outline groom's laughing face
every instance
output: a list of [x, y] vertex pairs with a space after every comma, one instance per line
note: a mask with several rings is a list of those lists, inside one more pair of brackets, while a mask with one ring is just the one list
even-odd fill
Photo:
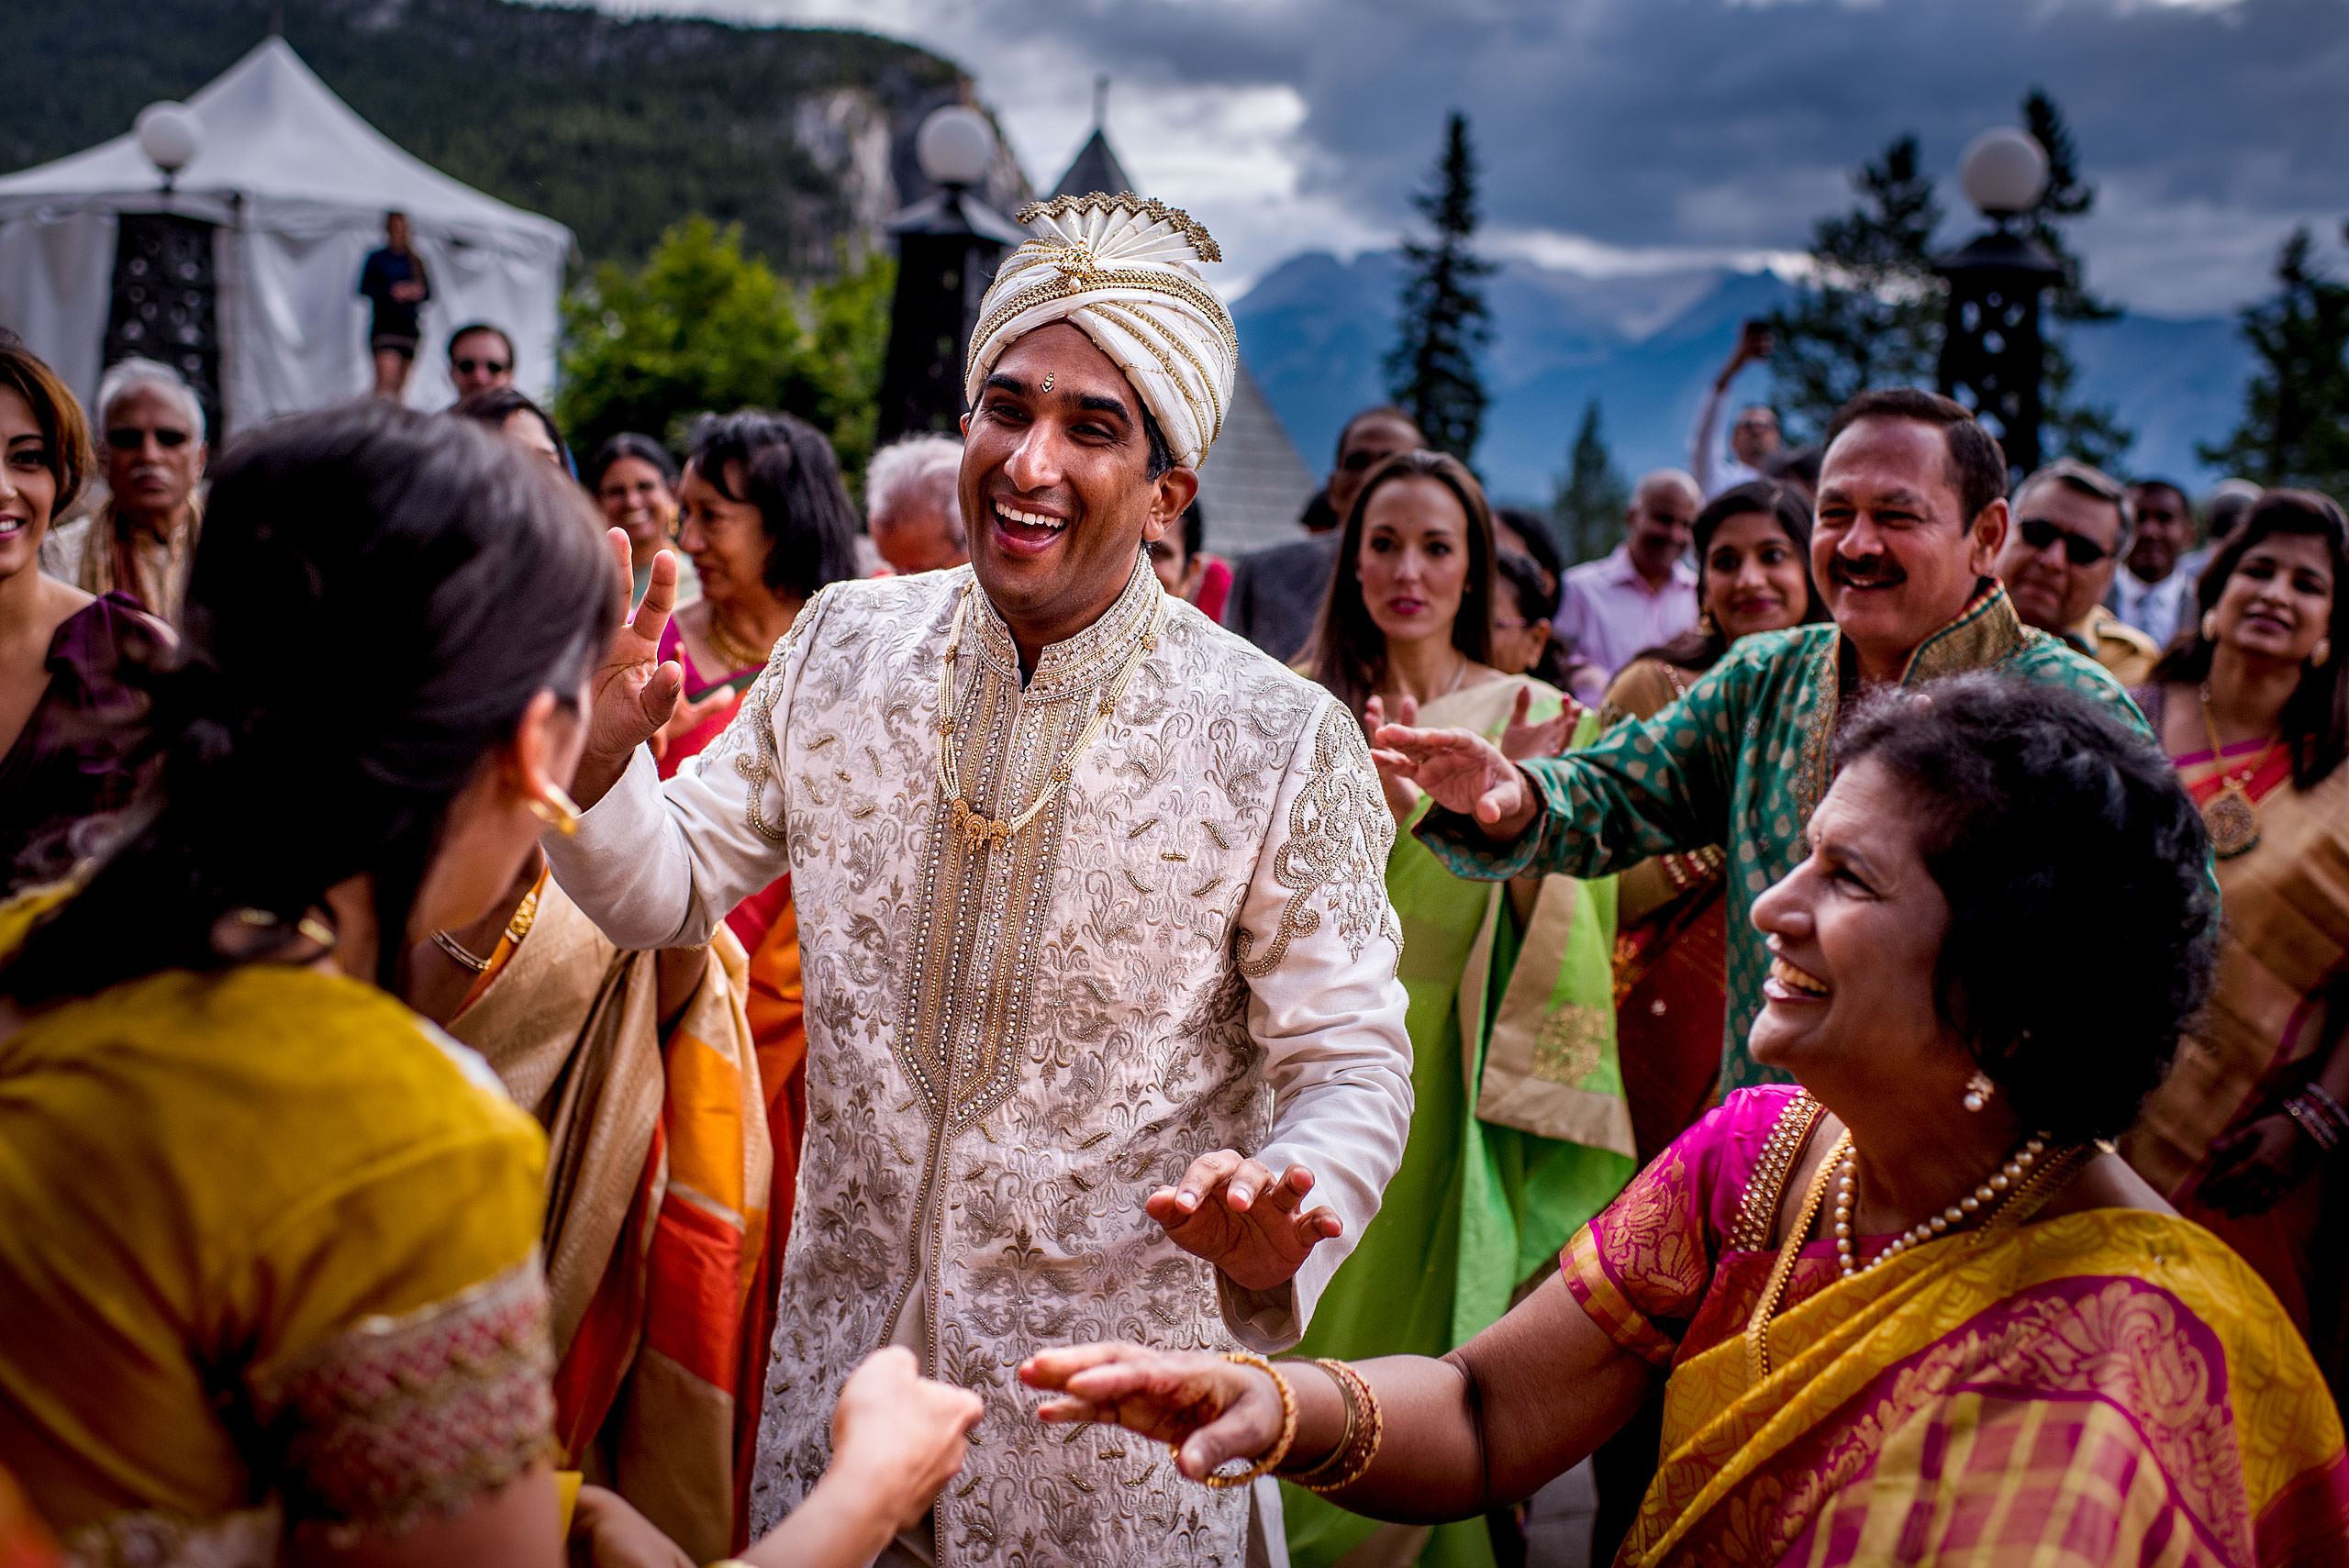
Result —
[[1154, 476], [1143, 407], [1128, 379], [1080, 328], [1061, 321], [1032, 330], [1008, 347], [982, 387], [978, 404], [963, 421], [965, 446], [959, 487], [974, 573], [1026, 653], [1075, 634], [1098, 617], [1127, 585], [1143, 544], [1167, 532], [1197, 491], [1196, 475], [1172, 467]]

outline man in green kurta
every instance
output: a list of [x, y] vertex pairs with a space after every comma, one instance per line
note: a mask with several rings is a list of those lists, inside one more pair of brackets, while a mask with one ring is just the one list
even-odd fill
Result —
[[1460, 876], [1493, 880], [1536, 873], [1593, 878], [1650, 856], [1719, 843], [1728, 846], [1730, 918], [1722, 1091], [1784, 1078], [1750, 1059], [1745, 1037], [1761, 1006], [1769, 955], [1749, 917], [1753, 901], [1804, 858], [1806, 821], [1826, 789], [1839, 720], [1862, 692], [1982, 670], [2070, 687], [2109, 703], [2141, 732], [2145, 723], [2111, 674], [2057, 639], [2021, 624], [1991, 571], [2009, 526], [2005, 457], [1994, 438], [1958, 403], [1920, 390], [1863, 393], [1836, 415], [1822, 462], [1810, 566], [1834, 620], [1743, 639], [1678, 702], [1642, 722], [1623, 722], [1590, 749], [1515, 765], [1484, 739], [1464, 732], [1382, 728], [1376, 742], [1436, 800], [1414, 831]]

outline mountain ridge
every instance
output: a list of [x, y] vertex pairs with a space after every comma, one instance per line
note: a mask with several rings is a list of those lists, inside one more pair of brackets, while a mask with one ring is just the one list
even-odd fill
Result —
[[[1599, 277], [1510, 260], [1488, 283], [1495, 332], [1485, 367], [1493, 399], [1476, 463], [1497, 498], [1546, 504], [1589, 396], [1599, 398], [1605, 436], [1626, 473], [1688, 463], [1688, 439], [1699, 401], [1732, 347], [1738, 324], [1794, 297], [1795, 286], [1772, 273], [1709, 266], [1641, 276]], [[1402, 268], [1397, 251], [1367, 251], [1345, 261], [1325, 251], [1304, 251], [1269, 271], [1232, 306], [1244, 353], [1308, 463], [1323, 462], [1345, 417], [1357, 408], [1387, 400], [1379, 361], [1392, 338]], [[2251, 359], [2232, 317], [2178, 319], [2130, 314], [2112, 323], [2065, 328], [2087, 398], [2113, 404], [2138, 437], [2126, 465], [2132, 473], [2162, 473], [2198, 486], [2218, 477], [2195, 460], [2194, 442], [2219, 440], [2238, 417]], [[1747, 371], [1732, 390], [1737, 402], [1768, 400], [1767, 371]]]

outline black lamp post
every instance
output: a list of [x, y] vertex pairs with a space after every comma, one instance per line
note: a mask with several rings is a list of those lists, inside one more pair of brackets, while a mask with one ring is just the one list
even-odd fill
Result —
[[918, 134], [917, 153], [923, 171], [941, 189], [895, 216], [885, 227], [898, 238], [899, 262], [876, 418], [876, 440], [883, 444], [907, 434], [955, 432], [963, 407], [962, 373], [981, 301], [1006, 249], [1031, 237], [971, 193], [991, 166], [996, 139], [985, 117], [966, 107], [953, 106], [933, 112]]
[[2045, 155], [2036, 141], [2021, 131], [2003, 128], [1984, 133], [1969, 145], [1961, 162], [1961, 182], [1969, 197], [1995, 227], [1936, 262], [1935, 271], [1948, 282], [1947, 313], [1939, 363], [1939, 383], [1942, 393], [1968, 405], [1993, 428], [2013, 469], [2026, 473], [2039, 467], [2043, 342], [2041, 328], [2041, 296], [2063, 275], [2061, 266], [2030, 237], [2013, 231], [2013, 221], [2038, 201], [2048, 175]]

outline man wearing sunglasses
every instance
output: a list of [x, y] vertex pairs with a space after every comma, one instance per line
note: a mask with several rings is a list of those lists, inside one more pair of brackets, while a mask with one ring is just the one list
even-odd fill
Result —
[[515, 378], [516, 356], [510, 337], [500, 328], [488, 322], [473, 322], [459, 328], [448, 340], [449, 375], [460, 401], [479, 391], [512, 386]]
[[2021, 620], [2063, 639], [2107, 667], [2125, 687], [2143, 684], [2158, 657], [2161, 645], [2107, 608], [2103, 603], [2119, 563], [2132, 548], [2134, 517], [2121, 484], [2087, 463], [2063, 458], [2034, 472], [2015, 490], [2009, 506], [2013, 518], [1995, 566]]
[[201, 523], [198, 488], [207, 456], [205, 410], [190, 384], [172, 367], [152, 360], [131, 358], [117, 361], [103, 376], [95, 404], [102, 467], [108, 488], [106, 499], [90, 516], [53, 529], [42, 540], [42, 566], [49, 573], [97, 595], [120, 591], [157, 617], [176, 625]]

